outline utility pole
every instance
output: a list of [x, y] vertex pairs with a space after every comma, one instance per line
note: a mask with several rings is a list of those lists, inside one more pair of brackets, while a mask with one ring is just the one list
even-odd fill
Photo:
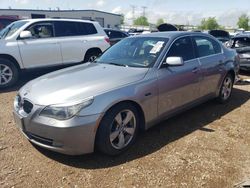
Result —
[[132, 9], [132, 21], [136, 20], [135, 19], [135, 12], [136, 6], [134, 5], [130, 5]]
[[142, 16], [145, 17], [146, 17], [146, 11], [147, 7], [146, 6], [142, 6], [143, 11]]

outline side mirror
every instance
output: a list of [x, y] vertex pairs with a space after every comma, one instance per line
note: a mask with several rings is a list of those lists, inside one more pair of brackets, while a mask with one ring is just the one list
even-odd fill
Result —
[[174, 66], [180, 66], [184, 65], [184, 62], [182, 57], [168, 57], [166, 60], [165, 64], [164, 62], [165, 65]]
[[30, 31], [22, 31], [20, 34], [20, 39], [27, 39], [32, 38], [32, 35]]

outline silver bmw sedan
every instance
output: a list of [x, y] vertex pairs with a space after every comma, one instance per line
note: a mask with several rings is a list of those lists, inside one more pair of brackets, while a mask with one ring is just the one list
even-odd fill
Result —
[[227, 49], [211, 36], [206, 34], [187, 32], [162, 32], [126, 38], [113, 46], [92, 63], [88, 63], [60, 70], [43, 76], [31, 81], [21, 88], [14, 101], [14, 115], [17, 126], [30, 142], [47, 149], [66, 154], [75, 155], [90, 153], [97, 149], [109, 155], [116, 155], [122, 153], [134, 143], [140, 130], [146, 130], [161, 121], [179, 112], [210, 99], [215, 98], [221, 103], [227, 102], [230, 98], [234, 82], [239, 68], [237, 53], [233, 50]]

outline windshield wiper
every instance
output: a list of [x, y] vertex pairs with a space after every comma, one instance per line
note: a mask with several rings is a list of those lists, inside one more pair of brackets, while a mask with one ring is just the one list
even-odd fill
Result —
[[109, 64], [119, 66], [128, 67], [128, 65], [116, 63], [107, 63]]

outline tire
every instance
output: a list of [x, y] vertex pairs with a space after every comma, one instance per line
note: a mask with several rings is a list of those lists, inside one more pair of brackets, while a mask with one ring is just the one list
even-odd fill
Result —
[[228, 102], [231, 96], [232, 91], [233, 87], [234, 80], [232, 75], [231, 74], [227, 74], [222, 83], [220, 90], [219, 96], [217, 97], [217, 101], [222, 104]]
[[7, 59], [1, 58], [0, 59], [0, 89], [7, 88], [12, 86], [17, 82], [19, 75], [19, 71], [17, 67], [15, 66], [13, 62]]
[[108, 111], [103, 118], [98, 129], [97, 134], [96, 145], [98, 150], [108, 155], [118, 155], [122, 153], [130, 147], [134, 143], [138, 133], [139, 129], [139, 122], [140, 124], [138, 113], [136, 107], [129, 103], [122, 103], [115, 106]]
[[84, 61], [84, 63], [89, 62], [93, 62], [101, 53], [101, 51], [97, 50], [91, 50], [86, 53], [83, 63]]

